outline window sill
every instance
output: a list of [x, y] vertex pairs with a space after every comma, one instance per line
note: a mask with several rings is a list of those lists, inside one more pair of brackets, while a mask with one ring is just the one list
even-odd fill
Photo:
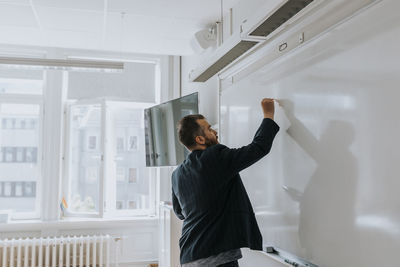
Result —
[[119, 218], [107, 218], [103, 219], [99, 218], [65, 218], [61, 220], [57, 221], [24, 220], [17, 221], [13, 221], [8, 223], [0, 223], [0, 232], [28, 231], [57, 230], [65, 230], [88, 229], [120, 228], [129, 227], [152, 226], [158, 224], [158, 217], [142, 216], [141, 217]]

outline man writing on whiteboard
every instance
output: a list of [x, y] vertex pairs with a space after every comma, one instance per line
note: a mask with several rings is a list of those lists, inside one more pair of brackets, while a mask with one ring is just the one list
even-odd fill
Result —
[[254, 212], [246, 191], [239, 175], [240, 171], [250, 166], [269, 153], [274, 138], [280, 128], [274, 121], [274, 100], [265, 98], [261, 103], [264, 118], [251, 143], [238, 149], [231, 149], [219, 143], [217, 134], [202, 115], [190, 115], [185, 117], [179, 122], [178, 129], [179, 140], [191, 152], [183, 163], [172, 173], [172, 194], [174, 213], [183, 221], [182, 235], [179, 243], [181, 251], [180, 256], [180, 261], [183, 267], [206, 266], [210, 267], [219, 266], [230, 267], [238, 266], [237, 260], [242, 257], [240, 247], [247, 247], [256, 250], [262, 250], [262, 237], [255, 218]]

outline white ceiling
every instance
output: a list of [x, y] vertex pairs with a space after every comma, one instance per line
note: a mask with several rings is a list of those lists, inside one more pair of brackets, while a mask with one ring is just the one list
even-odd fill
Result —
[[[0, 0], [0, 43], [13, 44], [87, 49], [156, 54], [185, 55], [193, 53], [189, 42], [197, 30], [203, 29], [219, 20], [221, 12], [221, 0]], [[224, 13], [240, 0], [223, 0]]]

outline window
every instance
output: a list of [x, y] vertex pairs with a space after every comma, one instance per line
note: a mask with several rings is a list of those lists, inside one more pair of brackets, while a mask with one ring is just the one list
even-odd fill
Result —
[[[109, 96], [115, 99], [135, 99], [146, 102], [154, 102], [159, 100], [160, 75], [158, 58], [150, 59], [145, 58], [144, 62], [131, 61], [126, 63], [124, 73], [115, 74], [67, 72], [0, 68], [0, 210], [12, 210], [12, 219], [35, 219], [52, 220], [59, 218], [60, 210], [58, 205], [63, 197], [67, 200], [69, 215], [100, 217], [122, 215], [155, 214], [155, 170], [145, 168], [141, 160], [143, 151], [142, 118], [138, 114], [124, 119], [128, 121], [128, 126], [113, 126], [114, 120], [119, 121], [120, 111], [140, 114], [147, 105], [110, 102], [102, 100], [89, 102], [76, 102], [67, 108], [67, 115], [63, 118], [65, 98], [72, 100]], [[61, 170], [63, 178], [61, 187], [57, 178]], [[35, 53], [34, 57], [46, 57], [43, 52]], [[66, 56], [64, 52], [58, 55]], [[66, 153], [61, 156], [60, 151]]]
[[73, 212], [99, 213], [99, 208], [100, 176], [102, 164], [101, 160], [102, 156], [102, 150], [98, 147], [97, 140], [101, 135], [101, 105], [79, 105], [71, 106], [70, 113], [69, 142], [69, 160], [68, 165], [69, 185], [70, 193], [68, 199], [70, 210]]
[[65, 175], [66, 187], [64, 191], [69, 207], [67, 216], [94, 216], [99, 217], [145, 215], [155, 214], [155, 179], [156, 173], [155, 169], [147, 168], [145, 162], [144, 109], [148, 104], [120, 102], [102, 101], [89, 103], [77, 102], [69, 106], [69, 119], [67, 153], [67, 166]]
[[32, 71], [0, 70], [0, 128], [0, 210], [12, 210], [12, 218], [40, 218], [40, 186], [42, 179], [41, 149], [42, 145], [42, 124], [43, 114], [42, 110], [43, 102], [43, 72], [39, 71]]
[[[147, 168], [145, 160], [144, 115], [144, 110], [142, 106], [135, 107], [135, 105], [122, 107], [119, 105], [109, 105], [110, 121], [109, 127], [111, 136], [115, 136], [116, 146], [113, 152], [110, 164], [117, 174], [119, 170], [124, 170], [124, 174], [126, 174], [126, 178], [116, 184], [115, 200], [112, 193], [109, 200], [116, 204], [113, 206], [120, 207], [119, 210], [140, 211], [152, 209], [152, 201], [150, 191], [152, 185], [151, 180], [151, 169]], [[127, 204], [122, 206], [114, 201], [119, 201]], [[124, 146], [119, 145], [122, 139]]]
[[91, 150], [96, 150], [97, 146], [97, 137], [95, 136], [88, 136], [88, 149]]
[[43, 92], [43, 82], [41, 79], [41, 72], [37, 72], [38, 76], [38, 79], [31, 79], [33, 78], [27, 79], [5, 78], [0, 78], [0, 94], [9, 94], [32, 95], [41, 95]]
[[[38, 126], [41, 119], [40, 105], [26, 104], [22, 104], [0, 103], [0, 115], [3, 121], [10, 121], [15, 123], [2, 123], [0, 138], [1, 149], [0, 166], [0, 182], [1, 186], [4, 190], [0, 191], [0, 209], [10, 209], [17, 213], [26, 213], [37, 214], [39, 211], [39, 197], [36, 196], [37, 187], [41, 179], [41, 165], [38, 158], [41, 136], [41, 130]], [[21, 128], [14, 122], [21, 121], [28, 121], [35, 121], [34, 126], [29, 128]]]

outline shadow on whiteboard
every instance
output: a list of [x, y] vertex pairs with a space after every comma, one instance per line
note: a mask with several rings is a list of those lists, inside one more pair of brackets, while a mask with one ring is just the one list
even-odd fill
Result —
[[[335, 244], [357, 239], [350, 237], [355, 235], [355, 198], [358, 175], [356, 158], [349, 149], [354, 140], [354, 129], [350, 122], [335, 120], [328, 121], [325, 130], [320, 136], [319, 140], [296, 118], [293, 112], [293, 102], [283, 100], [281, 102], [291, 126], [286, 130], [289, 135], [316, 163], [316, 170], [307, 184], [303, 193], [289, 187], [284, 188], [286, 193], [293, 199], [300, 202], [299, 235], [299, 240], [306, 253], [308, 258], [323, 257], [330, 257], [325, 254], [335, 251], [335, 259], [348, 259], [352, 252], [347, 249], [342, 250]], [[337, 240], [333, 244], [329, 240]]]

